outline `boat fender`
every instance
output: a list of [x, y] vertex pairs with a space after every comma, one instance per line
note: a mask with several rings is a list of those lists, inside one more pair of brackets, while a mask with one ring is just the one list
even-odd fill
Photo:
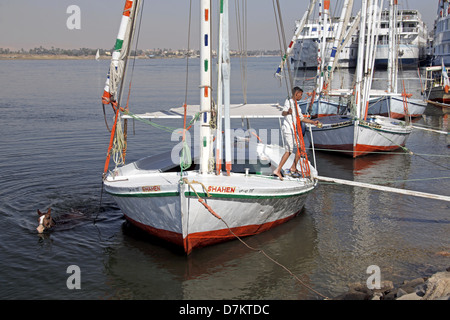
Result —
[[446, 85], [444, 88], [445, 93], [448, 93], [449, 91], [449, 85]]

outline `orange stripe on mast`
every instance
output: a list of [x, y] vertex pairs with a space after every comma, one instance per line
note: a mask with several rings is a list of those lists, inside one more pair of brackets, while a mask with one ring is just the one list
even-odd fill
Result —
[[369, 101], [368, 102], [367, 100], [366, 105], [365, 111], [364, 120], [367, 120], [368, 111], [369, 105]]
[[133, 1], [131, 0], [127, 0], [125, 4], [124, 10], [123, 11], [123, 15], [129, 17], [130, 17], [132, 5], [133, 5]]
[[109, 91], [108, 93], [105, 89], [102, 97], [102, 103], [106, 105], [111, 103], [111, 95]]
[[227, 161], [225, 166], [226, 166], [227, 175], [230, 175], [232, 168], [232, 163], [229, 161]]

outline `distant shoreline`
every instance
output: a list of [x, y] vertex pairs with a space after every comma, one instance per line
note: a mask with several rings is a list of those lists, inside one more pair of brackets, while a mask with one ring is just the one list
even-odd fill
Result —
[[[0, 54], [0, 60], [94, 60], [95, 56], [94, 55], [82, 56], [60, 55], [35, 54], [19, 54], [12, 53], [8, 54]], [[112, 58], [109, 56], [101, 56], [100, 59], [103, 60], [109, 60]]]
[[[94, 60], [96, 56], [92, 55], [85, 55], [81, 56], [65, 55], [40, 54], [28, 54], [12, 53], [7, 54], [0, 54], [0, 60]], [[184, 56], [175, 56], [167, 57], [157, 56], [150, 58], [148, 56], [144, 56], [140, 55], [135, 57], [138, 59], [184, 59]], [[102, 60], [110, 60], [111, 56], [102, 55], [99, 59]], [[264, 55], [263, 57], [276, 56], [274, 55]], [[257, 57], [255, 56], [249, 55], [248, 57]]]

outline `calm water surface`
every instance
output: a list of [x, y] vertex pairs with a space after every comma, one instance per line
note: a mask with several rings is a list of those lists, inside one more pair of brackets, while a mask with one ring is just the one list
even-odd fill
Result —
[[[303, 287], [280, 267], [235, 241], [197, 250], [187, 257], [178, 250], [145, 235], [126, 223], [120, 210], [108, 195], [101, 193], [101, 178], [109, 137], [104, 121], [100, 100], [109, 61], [0, 61], [0, 170], [1, 174], [0, 203], [0, 299], [316, 299], [321, 298]], [[302, 214], [289, 222], [263, 234], [245, 239], [250, 245], [261, 248], [320, 293], [332, 297], [345, 291], [348, 283], [367, 280], [367, 266], [379, 265], [383, 279], [397, 283], [405, 279], [429, 275], [450, 265], [450, 259], [436, 253], [450, 250], [450, 219], [448, 202], [426, 199], [346, 186], [321, 183], [309, 197]], [[420, 155], [378, 154], [354, 160], [323, 152], [316, 152], [318, 170], [321, 175], [446, 195], [450, 195], [449, 150], [447, 136], [427, 131], [414, 130], [405, 146]], [[134, 73], [130, 109], [135, 112], [159, 110], [182, 105], [184, 101], [186, 60], [137, 60]], [[273, 76], [279, 58], [250, 58], [248, 62], [248, 102], [283, 102], [288, 92]], [[177, 142], [170, 142], [170, 134], [137, 122], [134, 127], [135, 135], [129, 134], [128, 162], [169, 149]], [[51, 207], [58, 225], [46, 235], [37, 235], [37, 209], [44, 210]], [[192, 59], [189, 68], [188, 103], [198, 104], [198, 60]], [[417, 123], [449, 131], [449, 119], [430, 109]], [[81, 290], [69, 290], [66, 285], [69, 265], [78, 265], [81, 271]], [[240, 72], [234, 70], [232, 102], [242, 102]], [[405, 72], [406, 86], [420, 97], [416, 70]], [[310, 89], [309, 73], [298, 75], [297, 84]], [[351, 77], [343, 70], [336, 81], [350, 83]], [[279, 123], [254, 123], [255, 127], [277, 127]], [[180, 127], [182, 123], [174, 121], [163, 124]], [[110, 124], [112, 111], [107, 109]]]

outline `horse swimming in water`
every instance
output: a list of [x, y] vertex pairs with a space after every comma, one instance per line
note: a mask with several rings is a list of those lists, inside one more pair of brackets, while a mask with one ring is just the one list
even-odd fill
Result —
[[43, 233], [44, 231], [45, 230], [50, 228], [54, 226], [55, 224], [51, 216], [51, 208], [49, 208], [47, 212], [48, 213], [42, 213], [38, 208], [37, 212], [39, 216], [38, 220], [39, 224], [40, 225], [36, 228], [39, 233]]

